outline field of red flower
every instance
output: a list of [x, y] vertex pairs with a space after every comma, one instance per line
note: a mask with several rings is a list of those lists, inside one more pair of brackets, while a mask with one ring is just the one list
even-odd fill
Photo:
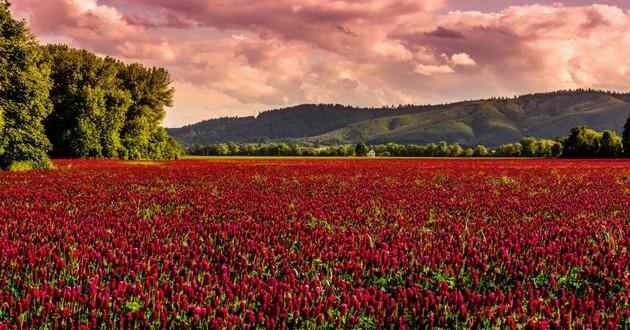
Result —
[[624, 328], [630, 323], [630, 161], [473, 160], [248, 160], [189, 160], [159, 163], [103, 161], [56, 161], [58, 170], [0, 174], [0, 328], [330, 328], [526, 328], [539, 329]]

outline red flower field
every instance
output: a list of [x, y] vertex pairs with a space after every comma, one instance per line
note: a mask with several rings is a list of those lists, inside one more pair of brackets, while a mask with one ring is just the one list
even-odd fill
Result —
[[515, 328], [548, 329], [624, 328], [630, 323], [630, 162], [599, 160], [268, 160], [190, 160], [156, 163], [104, 161], [56, 161], [58, 170], [0, 174], [0, 328], [319, 328]]

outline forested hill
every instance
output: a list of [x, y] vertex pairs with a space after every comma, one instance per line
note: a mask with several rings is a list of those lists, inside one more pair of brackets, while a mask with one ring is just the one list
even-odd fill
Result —
[[391, 108], [357, 108], [338, 105], [305, 105], [264, 112], [256, 117], [228, 118], [214, 119], [168, 131], [180, 142], [187, 145], [198, 144], [212, 144], [228, 142], [251, 143], [277, 141], [334, 144], [365, 142], [377, 144], [388, 142], [422, 144], [444, 141], [466, 145], [482, 144], [492, 146], [516, 141], [526, 136], [552, 138], [566, 135], [571, 128], [582, 125], [600, 129], [614, 129], [620, 133], [630, 112], [630, 94], [623, 94], [589, 90], [576, 90], [524, 95], [516, 98], [501, 98], [428, 106], [407, 105]]

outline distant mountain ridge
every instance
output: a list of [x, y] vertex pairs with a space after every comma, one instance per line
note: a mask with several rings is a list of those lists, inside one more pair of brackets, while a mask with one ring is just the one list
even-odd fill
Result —
[[443, 141], [465, 145], [482, 144], [492, 146], [513, 142], [527, 136], [550, 138], [564, 136], [575, 126], [585, 125], [599, 130], [613, 129], [621, 133], [624, 124], [630, 113], [630, 94], [588, 90], [576, 90], [531, 94], [510, 98], [497, 98], [438, 105], [408, 105], [396, 107], [370, 108], [360, 108], [340, 105], [310, 104], [263, 112], [256, 117], [227, 118], [213, 119], [180, 128], [169, 129], [169, 133], [184, 145], [201, 144], [205, 145], [229, 142], [252, 143], [277, 141], [319, 144], [340, 144], [364, 142], [375, 144], [392, 142], [404, 144], [424, 144]]

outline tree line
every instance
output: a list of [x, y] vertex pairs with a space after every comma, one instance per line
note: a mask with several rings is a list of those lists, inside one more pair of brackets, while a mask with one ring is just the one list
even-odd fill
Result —
[[49, 156], [72, 158], [86, 157], [132, 159], [172, 159], [180, 156], [181, 148], [161, 125], [167, 107], [172, 106], [174, 91], [168, 71], [161, 68], [151, 68], [138, 64], [127, 64], [109, 57], [103, 58], [84, 50], [78, 50], [62, 45], [40, 46], [36, 41], [23, 22], [11, 17], [8, 0], [0, 0], [0, 169], [26, 165], [35, 168], [45, 168], [50, 166]]
[[523, 141], [526, 145], [525, 149], [521, 143], [517, 143], [494, 148], [479, 145], [472, 147], [464, 147], [458, 144], [449, 144], [445, 141], [425, 145], [392, 143], [375, 145], [369, 145], [362, 143], [355, 145], [319, 146], [308, 146], [296, 144], [279, 143], [247, 144], [225, 143], [206, 146], [200, 145], [190, 146], [187, 150], [188, 154], [199, 156], [295, 156], [334, 157], [367, 156], [372, 150], [376, 156], [387, 157], [470, 157], [505, 156], [516, 157], [525, 155], [523, 150], [529, 150], [529, 156], [533, 157], [554, 156], [552, 146], [560, 144], [554, 141], [528, 138]]
[[595, 158], [630, 156], [630, 118], [628, 118], [623, 135], [619, 136], [616, 132], [608, 130], [601, 132], [585, 127], [577, 127], [571, 130], [567, 137], [556, 139], [546, 139], [531, 137], [526, 137], [515, 143], [506, 144], [493, 148], [482, 145], [470, 146], [464, 146], [442, 142], [423, 145], [390, 143], [386, 144], [372, 145], [361, 143], [354, 145], [320, 146], [310, 146], [280, 142], [276, 143], [248, 144], [226, 143], [210, 145], [192, 145], [187, 150], [188, 154], [200, 156], [301, 156], [332, 157], [365, 156], [372, 150], [376, 156], [389, 157], [530, 157], [563, 157], [574, 158], [578, 157]]

